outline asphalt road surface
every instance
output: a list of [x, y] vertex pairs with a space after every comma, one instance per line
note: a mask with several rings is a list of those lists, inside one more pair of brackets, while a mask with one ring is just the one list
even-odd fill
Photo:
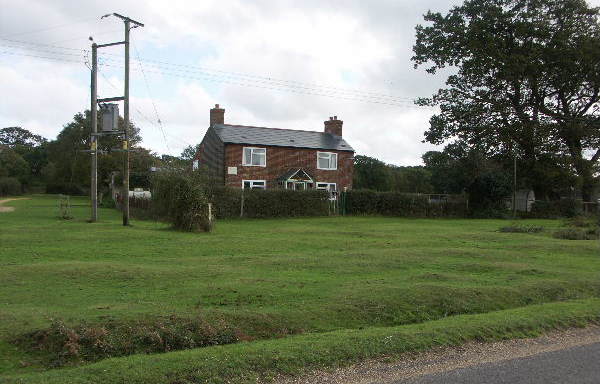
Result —
[[596, 343], [552, 352], [548, 352], [522, 358], [478, 365], [469, 367], [392, 382], [396, 384], [469, 384], [473, 383], [510, 384], [600, 384], [600, 343]]
[[537, 338], [507, 340], [489, 343], [471, 342], [460, 346], [434, 349], [419, 353], [408, 353], [396, 359], [386, 358], [369, 360], [331, 371], [318, 370], [300, 377], [282, 377], [277, 384], [459, 384], [600, 384], [600, 326], [590, 326], [586, 328], [553, 331]]

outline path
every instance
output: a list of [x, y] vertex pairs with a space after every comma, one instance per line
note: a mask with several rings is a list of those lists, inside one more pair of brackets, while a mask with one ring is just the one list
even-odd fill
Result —
[[11, 201], [27, 199], [28, 198], [10, 198], [6, 199], [0, 199], [0, 213], [5, 212], [11, 212], [15, 210], [15, 208], [13, 207], [9, 207], [3, 206], [3, 204]]

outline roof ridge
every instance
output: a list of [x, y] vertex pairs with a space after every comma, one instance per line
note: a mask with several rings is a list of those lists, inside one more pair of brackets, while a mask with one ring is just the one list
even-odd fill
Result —
[[332, 136], [336, 136], [329, 133], [320, 131], [306, 130], [295, 129], [285, 128], [265, 127], [259, 126], [254, 126], [238, 124], [217, 124], [219, 125], [235, 127], [255, 128], [264, 129], [278, 130], [291, 131], [307, 132], [312, 133], [328, 134]]

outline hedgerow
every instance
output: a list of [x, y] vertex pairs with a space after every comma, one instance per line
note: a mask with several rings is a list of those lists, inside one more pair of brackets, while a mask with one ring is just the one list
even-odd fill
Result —
[[459, 198], [450, 198], [444, 201], [436, 201], [430, 202], [428, 197], [424, 195], [393, 192], [380, 192], [368, 190], [352, 190], [345, 193], [342, 199], [345, 205], [345, 213], [353, 215], [376, 215], [410, 217], [438, 217], [465, 216], [467, 213], [467, 207], [466, 200]]
[[327, 216], [329, 212], [329, 201], [327, 192], [319, 190], [296, 191], [281, 189], [257, 190], [244, 190], [227, 187], [212, 188], [210, 200], [214, 203], [217, 218], [231, 218], [235, 217], [264, 218], [315, 216]]

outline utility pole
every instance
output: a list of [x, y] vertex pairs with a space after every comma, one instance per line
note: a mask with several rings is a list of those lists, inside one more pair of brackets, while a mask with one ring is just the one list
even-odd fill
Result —
[[516, 218], [516, 206], [517, 186], [517, 157], [515, 152], [513, 155], [513, 219]]
[[[124, 152], [123, 159], [123, 225], [128, 227], [130, 214], [129, 203], [129, 158], [130, 146], [129, 142], [130, 128], [129, 105], [129, 65], [130, 57], [129, 53], [130, 35], [131, 28], [144, 27], [144, 24], [117, 13], [103, 15], [101, 19], [106, 17], [113, 16], [123, 20], [125, 28], [124, 39], [123, 41], [98, 45], [94, 43], [92, 46], [93, 55], [92, 80], [92, 173], [92, 221], [97, 220], [97, 137], [101, 135], [97, 130], [97, 106], [98, 102], [105, 102], [124, 101], [124, 127], [122, 132], [113, 132], [122, 135], [122, 147], [112, 151], [117, 151]], [[96, 87], [97, 79], [97, 48], [109, 47], [117, 45], [124, 45], [125, 51], [124, 92], [123, 97], [111, 97], [98, 100]], [[104, 132], [101, 134], [110, 134]]]
[[91, 130], [92, 134], [90, 139], [91, 147], [91, 186], [90, 190], [91, 196], [91, 222], [96, 222], [98, 218], [97, 215], [97, 152], [97, 78], [97, 43], [92, 43], [92, 58], [91, 81]]
[[125, 38], [124, 42], [125, 52], [125, 62], [124, 85], [124, 129], [123, 148], [124, 152], [123, 167], [124, 202], [123, 211], [123, 225], [128, 227], [129, 223], [130, 208], [129, 205], [129, 145], [128, 141], [129, 139], [129, 65], [130, 57], [129, 59], [130, 22], [129, 18], [124, 18], [125, 30]]

